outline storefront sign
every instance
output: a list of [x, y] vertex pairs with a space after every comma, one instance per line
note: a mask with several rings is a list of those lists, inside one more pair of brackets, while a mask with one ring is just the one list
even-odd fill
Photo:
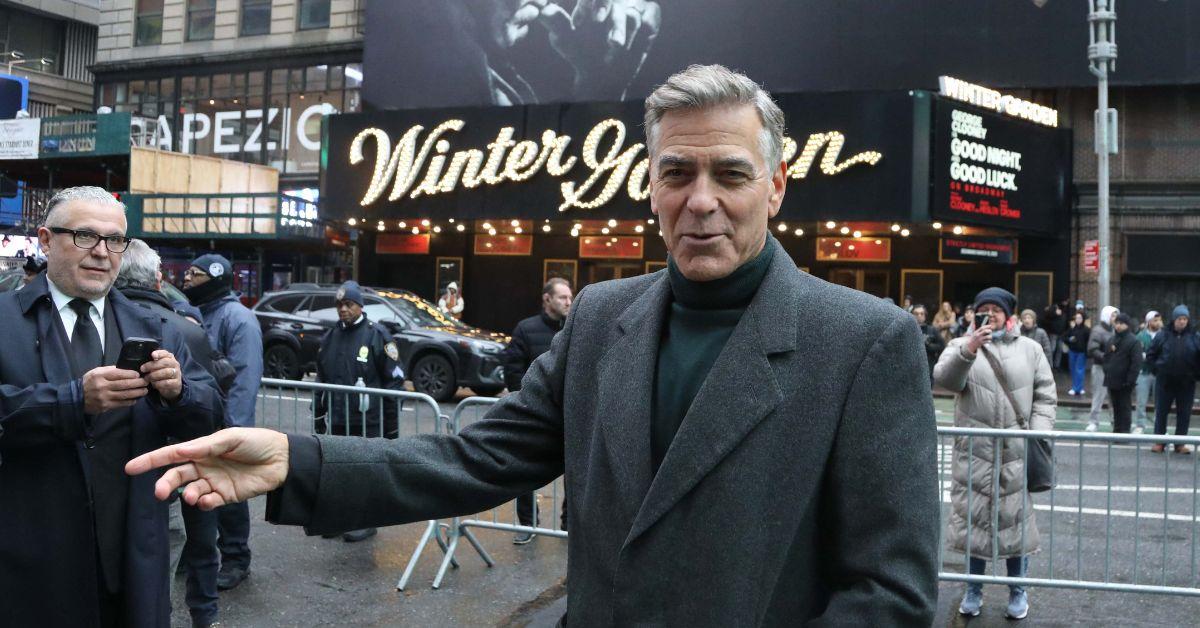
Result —
[[476, 235], [474, 241], [474, 254], [479, 255], [498, 255], [527, 256], [532, 254], [533, 237], [529, 235], [511, 235], [502, 234], [494, 236], [486, 235]]
[[[330, 116], [325, 147], [322, 197], [336, 218], [383, 219], [419, 215], [465, 218], [584, 219], [600, 217], [591, 211], [603, 208], [603, 218], [645, 219], [649, 214], [650, 166], [642, 132], [642, 104], [636, 103], [559, 105], [470, 109], [406, 110]], [[897, 220], [913, 219], [912, 206], [880, 202], [879, 191], [889, 189], [889, 198], [912, 198], [913, 165], [910, 160], [888, 158], [913, 154], [914, 95], [908, 92], [880, 94], [808, 94], [779, 96], [791, 132], [782, 145], [790, 184], [780, 216], [791, 220], [827, 218], [834, 208], [846, 218]]]
[[[171, 151], [175, 135], [179, 137], [179, 151], [187, 154], [196, 153], [223, 156], [245, 153], [259, 153], [265, 144], [267, 150], [288, 149], [294, 144], [310, 151], [319, 151], [321, 147], [320, 122], [323, 117], [338, 112], [333, 104], [320, 102], [304, 108], [278, 107], [255, 109], [184, 113], [178, 119], [179, 127], [174, 127], [171, 118], [164, 114], [155, 119], [137, 118], [132, 119], [132, 128], [136, 135], [152, 138], [153, 147]], [[204, 143], [206, 150], [197, 151], [196, 147]], [[279, 136], [279, 141], [267, 139]]]
[[891, 258], [891, 238], [852, 238], [820, 237], [816, 240], [816, 261], [890, 262]]
[[581, 236], [579, 240], [579, 258], [584, 259], [604, 258], [635, 259], [643, 259], [644, 240], [642, 236]]
[[40, 119], [34, 118], [27, 119], [0, 120], [0, 159], [37, 159], [39, 155]]
[[998, 264], [1014, 264], [1017, 260], [1017, 240], [1011, 238], [947, 237], [939, 240], [940, 249], [939, 256], [940, 261], [953, 261], [982, 262]]
[[1098, 273], [1100, 264], [1100, 246], [1098, 240], [1087, 240], [1084, 244], [1082, 257], [1083, 263], [1083, 269], [1085, 272]]
[[935, 128], [932, 170], [933, 194], [932, 217], [950, 222], [997, 227], [1014, 231], [1053, 233], [1065, 219], [1068, 210], [1067, 189], [1070, 178], [1070, 132], [1011, 120], [992, 113], [940, 99], [935, 104]]
[[947, 76], [940, 76], [939, 81], [940, 95], [1013, 117], [1052, 127], [1058, 127], [1058, 113], [1055, 109], [1005, 94], [995, 90]]
[[430, 247], [430, 234], [424, 234], [415, 235], [409, 234], [396, 234], [382, 233], [377, 235], [375, 250], [376, 254], [411, 254], [424, 255], [429, 253]]

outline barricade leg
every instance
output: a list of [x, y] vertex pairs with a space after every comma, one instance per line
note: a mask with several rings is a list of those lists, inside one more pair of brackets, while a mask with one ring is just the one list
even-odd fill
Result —
[[397, 590], [404, 591], [418, 561], [431, 537], [436, 537], [438, 523], [435, 519], [428, 522], [426, 530], [414, 551], [401, 577], [396, 586]]

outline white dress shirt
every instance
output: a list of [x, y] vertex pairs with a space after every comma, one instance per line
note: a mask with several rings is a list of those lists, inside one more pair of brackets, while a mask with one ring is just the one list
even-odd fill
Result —
[[[47, 277], [48, 286], [55, 307], [63, 323], [68, 341], [72, 338], [77, 316], [75, 311], [68, 305], [74, 298], [65, 294]], [[90, 318], [97, 329], [102, 351], [105, 347], [105, 333], [104, 314], [106, 297], [101, 297], [97, 299], [88, 299], [92, 306], [90, 310]]]

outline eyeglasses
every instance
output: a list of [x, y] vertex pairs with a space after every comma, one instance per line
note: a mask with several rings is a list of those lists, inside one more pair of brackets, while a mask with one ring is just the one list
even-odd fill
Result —
[[189, 268], [183, 272], [184, 277], [207, 276], [209, 274], [201, 270]]
[[107, 236], [102, 236], [94, 232], [86, 230], [76, 230], [60, 227], [49, 227], [50, 231], [57, 234], [72, 234], [74, 245], [82, 249], [91, 250], [103, 241], [108, 251], [114, 253], [123, 253], [129, 246], [131, 238], [119, 235]]

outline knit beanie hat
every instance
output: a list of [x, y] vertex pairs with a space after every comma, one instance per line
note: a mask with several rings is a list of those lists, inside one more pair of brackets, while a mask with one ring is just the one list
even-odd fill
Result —
[[990, 287], [978, 293], [974, 304], [974, 308], [977, 312], [981, 306], [988, 303], [996, 305], [1004, 311], [1006, 318], [1011, 318], [1016, 305], [1016, 297], [1008, 291], [998, 287]]

